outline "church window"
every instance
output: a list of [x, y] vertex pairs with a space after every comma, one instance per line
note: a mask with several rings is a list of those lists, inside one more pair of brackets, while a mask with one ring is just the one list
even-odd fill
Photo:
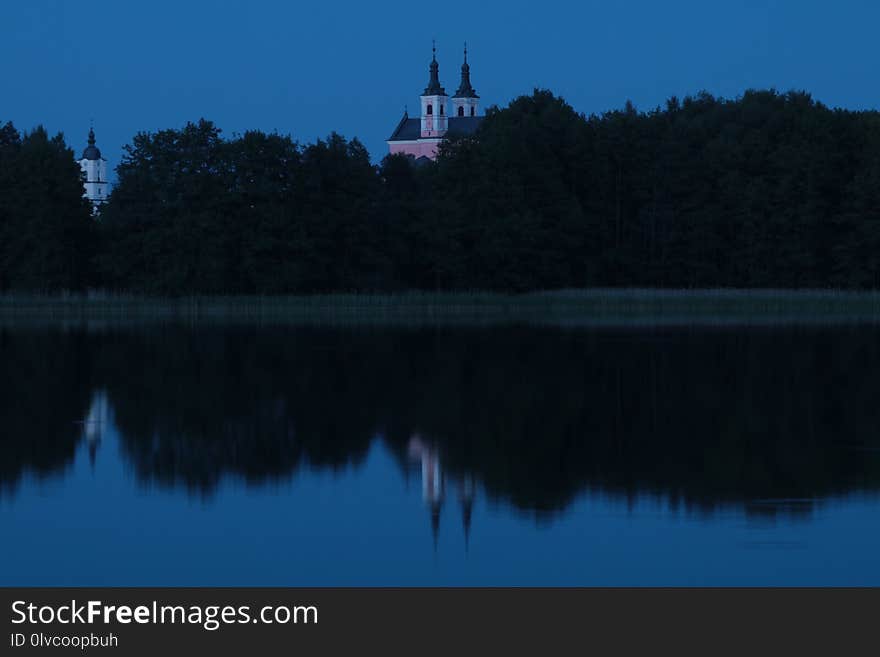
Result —
[[444, 107], [442, 104], [440, 107], [440, 114], [441, 116], [444, 115]]
[[432, 115], [433, 113], [433, 106], [430, 104], [428, 104], [427, 107], [427, 113], [428, 115]]
[[472, 106], [470, 109], [470, 114], [471, 116], [475, 116], [475, 108]]
[[464, 115], [464, 108], [463, 106], [459, 106], [458, 111], [458, 115], [459, 117], [463, 117]]

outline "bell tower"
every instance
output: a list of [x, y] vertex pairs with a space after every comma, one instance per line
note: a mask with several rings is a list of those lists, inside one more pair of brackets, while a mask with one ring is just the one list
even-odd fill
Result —
[[452, 99], [453, 109], [453, 115], [456, 117], [472, 117], [477, 116], [479, 96], [476, 93], [471, 84], [470, 77], [470, 70], [467, 58], [467, 45], [465, 42], [464, 49], [464, 60], [461, 69], [461, 81], [458, 89], [455, 95]]
[[436, 59], [436, 45], [432, 44], [432, 61], [430, 65], [430, 74], [429, 83], [421, 96], [421, 129], [420, 134], [422, 138], [441, 138], [447, 131], [448, 127], [447, 104], [448, 96], [439, 81], [439, 66]]
[[107, 163], [96, 146], [95, 134], [93, 128], [90, 128], [87, 147], [83, 151], [79, 164], [86, 177], [84, 188], [84, 195], [92, 204], [94, 212], [107, 200], [108, 191], [107, 174]]

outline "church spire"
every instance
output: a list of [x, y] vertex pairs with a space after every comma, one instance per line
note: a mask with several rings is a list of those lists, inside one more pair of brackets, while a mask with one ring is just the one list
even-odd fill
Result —
[[478, 98], [476, 93], [471, 84], [470, 77], [470, 70], [467, 58], [467, 44], [465, 41], [464, 48], [464, 60], [461, 69], [461, 82], [454, 98]]
[[436, 57], [436, 43], [432, 41], [432, 61], [430, 65], [430, 76], [428, 85], [425, 89], [423, 95], [427, 96], [440, 95], [446, 96], [445, 89], [440, 85], [439, 78], [439, 66]]

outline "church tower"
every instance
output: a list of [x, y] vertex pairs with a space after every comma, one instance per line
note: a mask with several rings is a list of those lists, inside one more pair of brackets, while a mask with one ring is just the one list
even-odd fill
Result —
[[461, 81], [458, 89], [455, 95], [452, 99], [454, 117], [473, 117], [477, 115], [479, 98], [472, 86], [470, 80], [470, 70], [467, 58], [467, 45], [465, 42], [464, 51], [464, 60], [461, 70]]
[[439, 81], [439, 66], [436, 59], [436, 47], [435, 44], [432, 48], [432, 61], [430, 65], [430, 74], [429, 83], [421, 97], [421, 138], [441, 138], [447, 131], [448, 127], [447, 104], [448, 96]]
[[106, 167], [107, 163], [96, 146], [94, 130], [90, 129], [87, 146], [83, 152], [82, 157], [79, 161], [80, 166], [86, 177], [84, 188], [84, 195], [92, 204], [95, 211], [106, 201], [108, 192], [107, 174]]

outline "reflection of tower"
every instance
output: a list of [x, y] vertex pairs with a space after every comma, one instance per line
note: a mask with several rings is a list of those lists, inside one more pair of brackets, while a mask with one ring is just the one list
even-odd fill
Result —
[[101, 441], [102, 434], [108, 417], [108, 404], [106, 392], [103, 390], [96, 390], [93, 394], [88, 414], [84, 422], [84, 437], [86, 441], [90, 462], [93, 467], [96, 460], [96, 454]]
[[459, 484], [459, 498], [461, 503], [463, 528], [465, 541], [465, 549], [468, 550], [469, 546], [469, 538], [474, 498], [475, 486], [473, 477], [469, 475], [465, 475], [461, 480]]
[[422, 488], [423, 498], [429, 507], [431, 516], [431, 523], [434, 545], [436, 549], [439, 530], [440, 514], [444, 498], [445, 490], [444, 476], [439, 455], [435, 449], [425, 444], [418, 435], [413, 435], [410, 440], [408, 450], [411, 459], [419, 461], [421, 466]]
[[[435, 549], [436, 549], [439, 531], [440, 515], [445, 496], [446, 486], [446, 475], [443, 469], [439, 453], [436, 448], [425, 443], [419, 435], [415, 434], [410, 439], [408, 446], [408, 453], [411, 460], [419, 462], [421, 469], [423, 498], [430, 510], [432, 531]], [[472, 476], [467, 475], [456, 481], [458, 495], [462, 510], [462, 518], [466, 549], [468, 548], [473, 504], [475, 493], [475, 484]]]

